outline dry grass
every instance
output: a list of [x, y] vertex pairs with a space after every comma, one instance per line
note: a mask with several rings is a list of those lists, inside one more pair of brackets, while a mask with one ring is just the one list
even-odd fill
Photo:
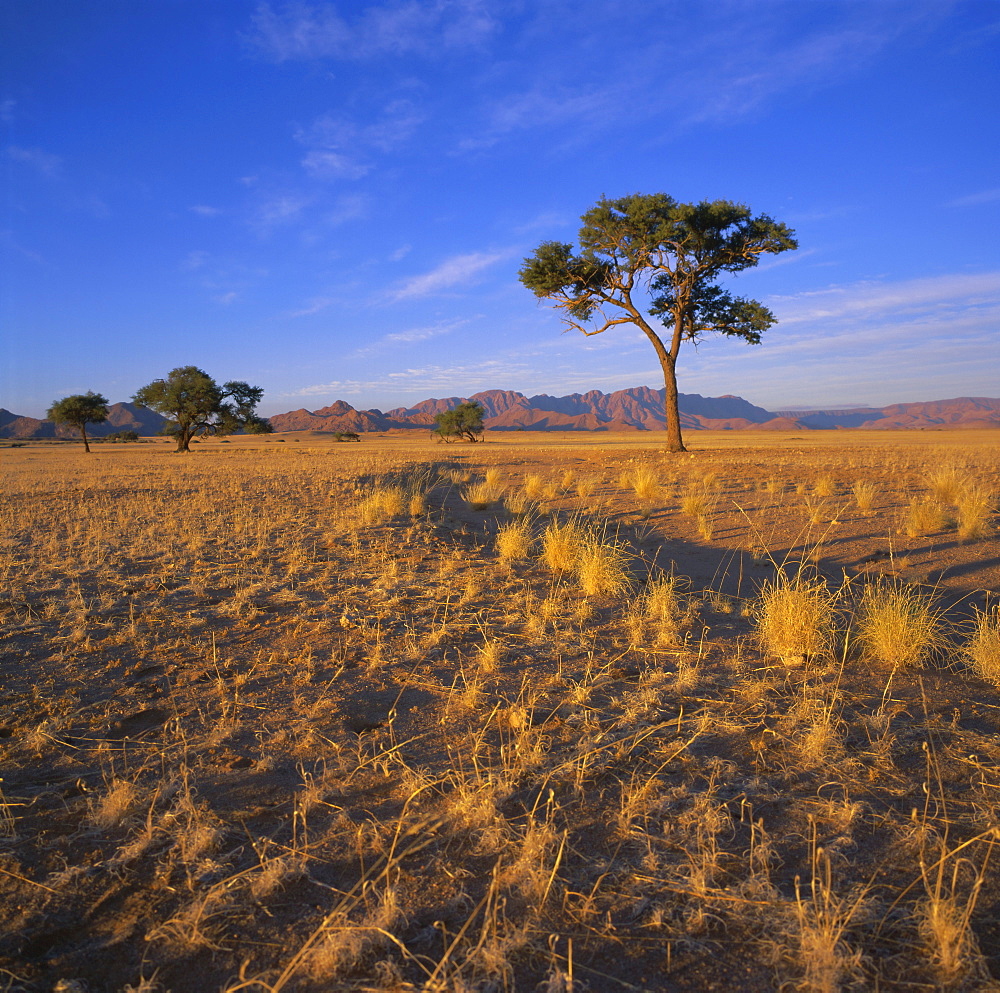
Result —
[[814, 485], [813, 491], [816, 496], [822, 499], [828, 499], [836, 496], [838, 491], [835, 479], [830, 474], [825, 474], [818, 477]]
[[958, 530], [959, 536], [962, 540], [972, 540], [988, 537], [996, 531], [992, 523], [992, 517], [996, 507], [996, 497], [994, 492], [984, 486], [978, 485], [970, 485], [963, 488], [959, 493], [956, 501]]
[[949, 517], [944, 506], [935, 500], [922, 497], [914, 497], [910, 499], [903, 523], [903, 532], [910, 537], [921, 537], [936, 534], [946, 529], [949, 524]]
[[498, 530], [496, 540], [496, 546], [498, 555], [502, 561], [508, 561], [527, 558], [533, 541], [532, 529], [530, 519], [523, 518], [501, 525]]
[[629, 483], [636, 496], [641, 500], [652, 501], [656, 500], [661, 496], [662, 490], [660, 480], [653, 469], [642, 466], [633, 470], [629, 479]]
[[790, 576], [780, 570], [775, 579], [763, 585], [758, 599], [752, 608], [756, 623], [756, 636], [763, 648], [772, 655], [787, 661], [803, 661], [807, 659], [828, 657], [832, 650], [835, 631], [835, 595], [822, 580], [810, 578], [800, 573]]
[[873, 512], [878, 494], [878, 488], [876, 484], [870, 481], [860, 480], [854, 483], [851, 490], [852, 495], [856, 505], [861, 512], [865, 514], [869, 514]]
[[943, 466], [933, 470], [926, 475], [925, 482], [931, 493], [933, 499], [939, 503], [955, 505], [966, 484], [966, 473], [956, 466]]
[[569, 572], [574, 569], [590, 538], [585, 529], [577, 520], [572, 518], [562, 521], [555, 519], [551, 522], [542, 534], [542, 560], [548, 568], [557, 573]]
[[[712, 502], [713, 544], [705, 545], [672, 499], [637, 524], [633, 473], [650, 455], [626, 446], [531, 449], [523, 441], [442, 451], [389, 437], [352, 448], [236, 439], [178, 460], [151, 446], [78, 460], [63, 449], [6, 453], [0, 506], [0, 644], [5, 662], [0, 710], [0, 963], [24, 989], [52, 989], [69, 977], [91, 989], [279, 993], [337, 990], [630, 989], [987, 989], [997, 949], [989, 915], [1000, 894], [989, 860], [1000, 752], [1000, 696], [989, 683], [962, 681], [996, 670], [1000, 624], [993, 606], [952, 646], [944, 614], [990, 567], [980, 545], [917, 541], [891, 555], [907, 496], [895, 481], [923, 478], [935, 452], [915, 444], [904, 460], [886, 438], [869, 448], [829, 447], [816, 462], [762, 438], [749, 458], [725, 448], [699, 447], [669, 470]], [[774, 563], [805, 561], [816, 546], [802, 517], [803, 498], [778, 500], [759, 491], [759, 478], [810, 480], [822, 472], [879, 486], [872, 518], [847, 515], [812, 566], [779, 577]], [[501, 497], [504, 481], [531, 477], [559, 500], [540, 518], [523, 485]], [[935, 598], [877, 573], [946, 572]], [[990, 479], [992, 448], [958, 456], [971, 479]], [[851, 641], [839, 651], [835, 619], [852, 614]], [[482, 483], [495, 497], [479, 511], [464, 496]], [[818, 580], [845, 570], [852, 578], [836, 592]], [[851, 646], [892, 669], [891, 686]], [[626, 491], [589, 490], [624, 472]]]
[[964, 653], [969, 664], [978, 676], [1000, 687], [1000, 609], [995, 607], [991, 610], [982, 610], [977, 612], [974, 631], [964, 647]]
[[619, 596], [627, 592], [631, 585], [629, 574], [630, 556], [627, 550], [622, 544], [609, 539], [604, 533], [591, 532], [585, 539], [576, 555], [574, 565], [578, 581], [584, 594], [590, 596], [604, 595], [609, 596]]
[[948, 646], [945, 623], [931, 595], [899, 583], [880, 582], [865, 588], [861, 597], [855, 622], [855, 637], [867, 658], [880, 665], [894, 668], [909, 668], [927, 662], [935, 653], [945, 650]]

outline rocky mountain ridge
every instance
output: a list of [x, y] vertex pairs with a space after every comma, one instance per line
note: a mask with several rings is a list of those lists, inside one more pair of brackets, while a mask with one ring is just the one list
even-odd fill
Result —
[[[486, 413], [486, 429], [493, 431], [644, 431], [664, 429], [663, 391], [643, 386], [606, 393], [596, 390], [556, 397], [545, 394], [530, 396], [511, 390], [490, 390], [463, 397], [432, 398], [406, 408], [358, 410], [342, 399], [312, 412], [304, 408], [269, 417], [275, 432], [300, 431], [373, 433], [399, 429], [433, 429], [435, 415], [470, 400], [481, 403]], [[685, 430], [759, 430], [792, 431], [847, 429], [923, 429], [966, 427], [1000, 427], [1000, 399], [977, 397], [895, 404], [880, 408], [851, 408], [840, 410], [768, 411], [737, 396], [705, 397], [695, 394], [680, 394], [681, 423]], [[129, 403], [117, 403], [110, 407], [108, 422], [88, 426], [88, 435], [98, 438], [119, 430], [134, 430], [142, 436], [158, 435], [165, 419], [152, 411]], [[73, 438], [79, 434], [73, 429], [0, 409], [0, 439]]]

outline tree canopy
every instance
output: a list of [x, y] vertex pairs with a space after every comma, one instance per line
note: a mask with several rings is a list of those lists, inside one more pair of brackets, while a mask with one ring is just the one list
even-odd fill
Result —
[[263, 389], [240, 381], [230, 381], [220, 386], [204, 371], [194, 366], [186, 366], [173, 369], [165, 379], [158, 379], [137, 391], [132, 398], [135, 403], [152, 409], [171, 418], [166, 430], [177, 438], [177, 452], [188, 452], [191, 439], [198, 434], [224, 435], [246, 430], [257, 433], [271, 429], [267, 421], [255, 415], [255, 408], [263, 396]]
[[451, 440], [464, 438], [471, 442], [476, 442], [481, 439], [484, 429], [484, 408], [477, 402], [466, 402], [453, 409], [435, 415], [436, 433], [447, 442]]
[[[734, 296], [716, 283], [723, 277], [756, 266], [762, 255], [798, 248], [793, 231], [766, 215], [753, 216], [748, 206], [723, 200], [682, 203], [665, 194], [632, 194], [618, 199], [603, 198], [581, 218], [578, 251], [573, 245], [552, 241], [542, 243], [531, 257], [526, 258], [519, 272], [520, 281], [537, 296], [551, 301], [569, 327], [591, 336], [621, 324], [632, 324], [641, 329], [652, 343], [663, 370], [668, 446], [671, 451], [684, 451], [679, 417], [676, 365], [681, 343], [698, 340], [712, 332], [759, 344], [762, 333], [777, 321], [771, 311], [756, 301]], [[664, 337], [647, 321], [643, 309], [666, 328]]]
[[108, 399], [100, 394], [89, 390], [86, 394], [68, 396], [54, 402], [47, 411], [46, 418], [57, 424], [66, 424], [80, 429], [86, 452], [91, 453], [85, 427], [89, 423], [104, 423], [108, 417]]

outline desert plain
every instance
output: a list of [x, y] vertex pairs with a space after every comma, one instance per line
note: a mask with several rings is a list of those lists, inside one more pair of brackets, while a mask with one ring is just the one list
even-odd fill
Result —
[[998, 431], [688, 433], [689, 453], [669, 456], [655, 434], [488, 433], [485, 444], [435, 444], [414, 430], [340, 444], [319, 433], [202, 440], [191, 455], [174, 455], [169, 441], [94, 446], [33, 442], [2, 450], [0, 581], [0, 990], [173, 993], [310, 991], [989, 990], [1000, 983], [1000, 545], [997, 534]]

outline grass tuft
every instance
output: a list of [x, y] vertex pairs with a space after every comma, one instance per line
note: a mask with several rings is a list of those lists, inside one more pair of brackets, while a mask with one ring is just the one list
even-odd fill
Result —
[[908, 668], [922, 664], [948, 644], [944, 622], [930, 595], [899, 583], [880, 582], [865, 588], [861, 598], [855, 625], [855, 636], [868, 660], [885, 666]]
[[990, 611], [980, 611], [977, 615], [974, 633], [964, 647], [964, 654], [972, 669], [982, 678], [1000, 687], [1000, 608], [995, 607]]
[[822, 580], [809, 578], [801, 574], [791, 576], [779, 571], [775, 579], [762, 585], [760, 595], [752, 609], [756, 622], [756, 637], [761, 646], [772, 655], [787, 661], [798, 661], [830, 655], [835, 632], [835, 596]]

